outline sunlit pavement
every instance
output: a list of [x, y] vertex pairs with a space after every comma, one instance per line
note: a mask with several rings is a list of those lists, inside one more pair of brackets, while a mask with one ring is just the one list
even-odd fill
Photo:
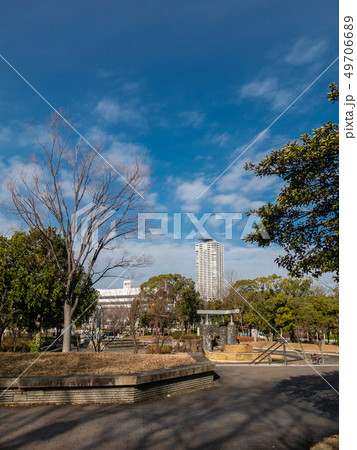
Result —
[[99, 448], [122, 449], [230, 449], [234, 448], [245, 449], [307, 449], [324, 437], [338, 433], [338, 395], [329, 385], [338, 390], [338, 367], [304, 366], [289, 367], [279, 366], [225, 366], [217, 366], [216, 386], [212, 388], [136, 405], [96, 405], [80, 406], [0, 408], [0, 448], [9, 449], [17, 448], [42, 449], [76, 448], [87, 449]]

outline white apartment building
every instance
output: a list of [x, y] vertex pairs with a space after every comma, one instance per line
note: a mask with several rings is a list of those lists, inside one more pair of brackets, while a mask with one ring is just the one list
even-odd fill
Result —
[[130, 307], [132, 302], [140, 293], [140, 287], [133, 287], [133, 280], [124, 280], [122, 289], [98, 289], [100, 296], [98, 300], [98, 305], [104, 308], [109, 308], [121, 306]]
[[196, 259], [196, 289], [204, 300], [212, 300], [218, 298], [220, 298], [223, 292], [224, 284], [224, 245], [212, 239], [205, 239], [195, 245]]

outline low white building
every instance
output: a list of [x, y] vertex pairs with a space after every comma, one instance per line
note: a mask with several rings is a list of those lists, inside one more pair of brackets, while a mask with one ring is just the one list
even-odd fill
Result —
[[98, 304], [103, 308], [126, 307], [130, 307], [132, 302], [140, 293], [140, 287], [134, 287], [133, 280], [124, 280], [122, 289], [98, 289], [100, 296], [98, 300]]

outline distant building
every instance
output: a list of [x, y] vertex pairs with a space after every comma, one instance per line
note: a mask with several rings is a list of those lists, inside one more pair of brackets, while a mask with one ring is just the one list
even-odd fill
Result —
[[224, 282], [224, 245], [212, 239], [202, 239], [202, 242], [195, 245], [196, 257], [196, 288], [203, 299], [210, 300], [221, 297], [223, 292]]
[[108, 308], [121, 306], [130, 307], [132, 302], [140, 293], [140, 287], [133, 287], [133, 280], [124, 280], [122, 289], [98, 289], [100, 296], [98, 300], [98, 304], [104, 308]]

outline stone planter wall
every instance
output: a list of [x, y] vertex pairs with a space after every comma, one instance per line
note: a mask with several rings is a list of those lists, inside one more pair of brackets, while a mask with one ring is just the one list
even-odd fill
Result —
[[179, 339], [168, 342], [168, 344], [173, 346], [173, 350], [177, 352], [199, 353], [203, 353], [203, 343], [202, 338], [197, 338], [199, 339]]
[[129, 375], [105, 376], [29, 377], [19, 379], [9, 378], [0, 378], [0, 405], [64, 404], [113, 403], [133, 403], [187, 391], [205, 388], [214, 385], [214, 372], [215, 365], [205, 358], [196, 358], [196, 364]]

